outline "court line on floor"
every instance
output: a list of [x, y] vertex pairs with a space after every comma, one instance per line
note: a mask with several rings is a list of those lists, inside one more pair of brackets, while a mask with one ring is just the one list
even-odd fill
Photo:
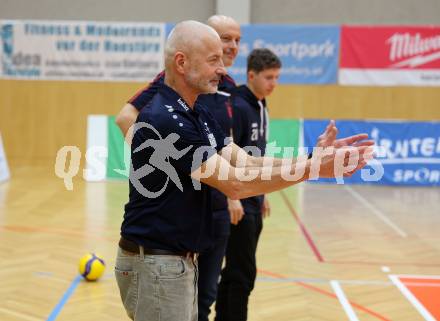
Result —
[[303, 223], [300, 219], [299, 216], [295, 210], [287, 197], [283, 191], [282, 190], [278, 193], [280, 193], [287, 207], [296, 221], [301, 230], [301, 231], [307, 242], [309, 246], [312, 250], [315, 256], [320, 263], [325, 262], [325, 261], [318, 248], [312, 238], [310, 234]]
[[327, 260], [326, 263], [329, 264], [350, 265], [370, 265], [377, 266], [375, 265], [383, 266], [381, 265], [394, 266], [405, 266], [424, 267], [440, 267], [440, 263], [424, 263], [416, 262], [418, 263], [412, 262], [389, 262], [361, 261], [341, 261]]
[[[287, 283], [297, 282], [301, 282], [311, 284], [327, 284], [331, 281], [327, 279], [322, 279], [300, 278], [289, 278], [287, 277], [282, 279], [271, 277], [258, 277], [257, 280], [263, 282]], [[366, 285], [377, 286], [394, 286], [393, 282], [387, 281], [382, 281], [376, 280], [378, 281], [368, 280], [337, 280], [340, 284], [353, 285], [362, 285], [362, 286]]]
[[330, 284], [334, 291], [339, 301], [348, 317], [350, 321], [359, 321], [359, 320], [353, 309], [339, 283], [335, 280], [330, 280]]
[[82, 280], [82, 276], [81, 275], [77, 275], [75, 279], [74, 279], [69, 287], [63, 295], [62, 297], [49, 316], [46, 321], [52, 321], [56, 320], [57, 317], [61, 311], [68, 300], [74, 292], [78, 285], [81, 281]]
[[[286, 283], [301, 282], [311, 284], [328, 284], [331, 280], [323, 279], [297, 278], [287, 278], [282, 279], [271, 277], [258, 277], [257, 281], [261, 282], [280, 283]], [[349, 285], [356, 286], [354, 285], [371, 286], [396, 286], [390, 281], [368, 280], [337, 280], [340, 284]], [[433, 287], [440, 287], [440, 284], [432, 284], [413, 282], [405, 282], [405, 285], [411, 286], [424, 287], [430, 288]]]
[[398, 234], [402, 237], [404, 237], [404, 238], [408, 236], [406, 232], [404, 231], [394, 223], [381, 211], [377, 208], [370, 202], [358, 193], [351, 188], [350, 186], [346, 185], [344, 185], [345, 189], [356, 199], [364, 206], [367, 208], [381, 220]]
[[[316, 292], [320, 293], [324, 295], [332, 298], [337, 299], [337, 297], [334, 293], [327, 291], [315, 286], [307, 284], [303, 282], [292, 282], [292, 284], [295, 284]], [[380, 314], [373, 311], [352, 301], [348, 301], [353, 307], [370, 315], [375, 317], [380, 320], [385, 321], [391, 321], [391, 320], [385, 317]], [[280, 274], [264, 270], [258, 269], [258, 272], [266, 275], [274, 277], [274, 278], [285, 279], [286, 277]]]
[[388, 275], [390, 279], [405, 297], [414, 307], [423, 317], [426, 321], [436, 321], [436, 320], [411, 292], [400, 280], [398, 275]]

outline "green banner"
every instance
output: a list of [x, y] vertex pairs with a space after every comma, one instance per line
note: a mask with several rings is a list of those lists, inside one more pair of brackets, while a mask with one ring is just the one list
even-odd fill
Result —
[[[115, 122], [115, 116], [108, 116], [108, 129], [107, 133], [108, 149], [107, 170], [106, 177], [109, 179], [115, 179], [128, 178], [121, 174], [121, 170], [127, 169], [125, 164], [129, 164], [129, 159], [124, 164], [124, 145], [126, 144], [123, 136], [119, 128]], [[128, 159], [130, 156], [128, 154]]]
[[[271, 119], [269, 126], [269, 137], [268, 144], [269, 146], [266, 152], [266, 155], [275, 157], [282, 158], [285, 151], [284, 148], [287, 147], [294, 147], [294, 152], [293, 156], [297, 156], [300, 137], [301, 120], [291, 119]], [[271, 149], [269, 144], [275, 143], [276, 148], [281, 147], [281, 151], [276, 151]]]

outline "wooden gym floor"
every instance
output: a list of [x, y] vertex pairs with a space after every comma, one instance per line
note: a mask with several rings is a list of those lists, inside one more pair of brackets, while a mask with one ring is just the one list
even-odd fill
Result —
[[[326, 320], [392, 320], [401, 321], [440, 320], [440, 188], [408, 188], [303, 184], [271, 195], [272, 215], [266, 220], [258, 250], [258, 279], [250, 301], [249, 321]], [[98, 320], [113, 321], [128, 320], [123, 309], [113, 275], [113, 268], [123, 208], [128, 196], [127, 182], [85, 183], [82, 178], [74, 178], [74, 191], [66, 191], [61, 179], [55, 177], [53, 170], [42, 167], [18, 167], [13, 170], [11, 180], [0, 185], [0, 321], [77, 321]], [[78, 278], [77, 262], [86, 252], [96, 252], [103, 256], [107, 264], [106, 274], [99, 282], [87, 283]]]

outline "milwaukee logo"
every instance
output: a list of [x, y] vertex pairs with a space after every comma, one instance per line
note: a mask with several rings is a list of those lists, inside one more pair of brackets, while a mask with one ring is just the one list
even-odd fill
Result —
[[[400, 67], [415, 67], [440, 59], [440, 35], [427, 38], [422, 38], [420, 34], [418, 33], [414, 35], [407, 33], [402, 34], [396, 33], [387, 40], [387, 43], [390, 44], [390, 51], [389, 58], [391, 62], [409, 57], [410, 58], [392, 65], [391, 67], [399, 68]], [[430, 52], [434, 52], [427, 55], [423, 55]]]

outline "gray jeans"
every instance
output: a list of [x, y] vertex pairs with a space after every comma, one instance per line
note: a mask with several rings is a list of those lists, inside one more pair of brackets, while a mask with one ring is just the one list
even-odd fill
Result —
[[129, 317], [136, 321], [197, 321], [197, 280], [198, 274], [196, 262], [191, 258], [167, 255], [144, 255], [142, 249], [139, 255], [129, 253], [119, 248], [115, 268], [115, 273], [122, 301]]

